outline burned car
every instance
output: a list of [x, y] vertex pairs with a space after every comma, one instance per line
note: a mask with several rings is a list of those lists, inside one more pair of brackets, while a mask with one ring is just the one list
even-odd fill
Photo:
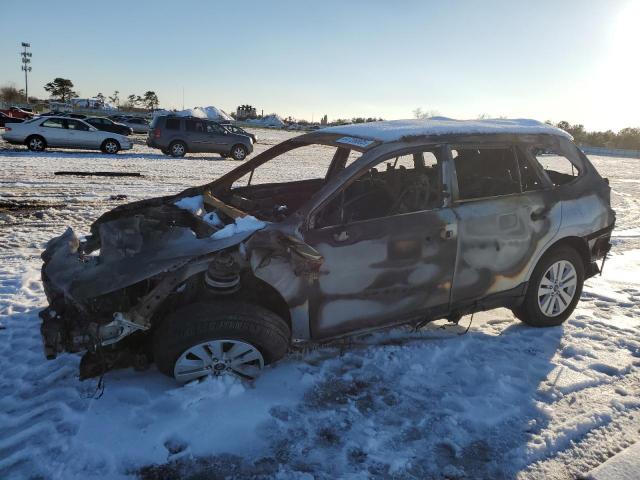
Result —
[[446, 118], [368, 123], [327, 128], [285, 140], [212, 182], [174, 195], [122, 205], [96, 219], [82, 242], [70, 229], [46, 245], [42, 275], [49, 306], [41, 312], [41, 330], [47, 359], [61, 352], [87, 351], [81, 363], [81, 377], [88, 377], [114, 367], [155, 361], [159, 370], [181, 382], [226, 373], [253, 379], [264, 366], [283, 357], [291, 345], [318, 342], [401, 324], [421, 325], [436, 318], [457, 321], [463, 314], [500, 307], [511, 308], [518, 319], [534, 327], [559, 325], [569, 317], [579, 299], [584, 280], [600, 271], [597, 262], [606, 257], [615, 220], [608, 184], [564, 131], [532, 120], [457, 121]]

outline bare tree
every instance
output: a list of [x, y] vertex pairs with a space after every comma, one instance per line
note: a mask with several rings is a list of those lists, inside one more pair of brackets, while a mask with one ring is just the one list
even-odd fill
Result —
[[421, 107], [419, 107], [412, 111], [414, 118], [419, 119], [425, 119], [437, 116], [440, 114], [437, 110], [428, 110], [424, 111]]

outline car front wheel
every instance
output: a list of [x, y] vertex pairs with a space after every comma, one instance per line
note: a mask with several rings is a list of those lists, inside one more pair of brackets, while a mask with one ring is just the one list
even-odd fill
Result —
[[581, 295], [584, 279], [584, 262], [578, 253], [572, 248], [563, 246], [550, 251], [542, 257], [531, 276], [523, 304], [514, 310], [514, 314], [526, 324], [537, 327], [556, 326], [564, 322], [572, 313]]
[[290, 332], [288, 325], [276, 314], [258, 305], [230, 302], [202, 302], [186, 306], [168, 315], [153, 335], [153, 352], [156, 365], [161, 372], [176, 379], [180, 384], [208, 376], [230, 375], [249, 380], [256, 378], [266, 364], [275, 362], [285, 355], [289, 346]]
[[29, 150], [39, 152], [44, 151], [46, 147], [46, 143], [43, 137], [37, 135], [33, 135], [27, 139], [26, 143]]
[[245, 159], [247, 155], [247, 149], [243, 145], [237, 145], [233, 146], [231, 150], [231, 155], [235, 160], [239, 160], [240, 161]]

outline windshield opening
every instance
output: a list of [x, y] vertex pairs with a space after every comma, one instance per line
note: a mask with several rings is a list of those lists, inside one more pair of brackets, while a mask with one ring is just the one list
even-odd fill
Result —
[[249, 170], [235, 180], [225, 200], [229, 204], [263, 220], [274, 221], [281, 221], [297, 210], [315, 194], [325, 183], [330, 178], [361, 156], [361, 153], [348, 148], [318, 143], [311, 144], [298, 144]]

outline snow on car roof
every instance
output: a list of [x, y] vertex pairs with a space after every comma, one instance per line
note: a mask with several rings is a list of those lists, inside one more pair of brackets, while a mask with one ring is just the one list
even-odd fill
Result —
[[405, 137], [450, 135], [463, 134], [548, 134], [560, 136], [572, 139], [571, 135], [560, 129], [536, 120], [526, 119], [497, 119], [475, 120], [459, 120], [442, 117], [434, 117], [426, 119], [399, 120], [372, 122], [331, 127], [319, 130], [315, 133], [328, 133], [344, 135], [350, 138], [356, 137], [372, 139], [376, 141], [387, 142], [398, 141]]

